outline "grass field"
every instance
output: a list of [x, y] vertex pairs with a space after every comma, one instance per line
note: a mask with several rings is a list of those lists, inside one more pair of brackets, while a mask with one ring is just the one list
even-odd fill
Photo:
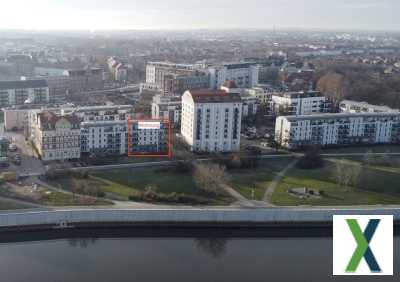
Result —
[[22, 204], [16, 203], [10, 201], [6, 201], [0, 200], [0, 210], [9, 210], [22, 209], [26, 209], [31, 207], [26, 205], [26, 206]]
[[[400, 168], [374, 167], [363, 167], [358, 183], [353, 187], [348, 187], [340, 188], [335, 182], [334, 178], [335, 164], [331, 161], [327, 161], [323, 168], [311, 170], [303, 170], [295, 168], [288, 172], [272, 196], [273, 203], [279, 205], [366, 205], [389, 204], [400, 204]], [[314, 188], [323, 191], [324, 195], [320, 198], [307, 199], [303, 199], [289, 195], [286, 191], [291, 188], [299, 188], [301, 187]], [[353, 161], [347, 163], [351, 165]]]
[[230, 186], [236, 190], [248, 199], [252, 199], [252, 192], [254, 188], [254, 200], [262, 200], [266, 190], [270, 184], [277, 172], [278, 172], [285, 168], [292, 160], [290, 159], [276, 159], [274, 160], [263, 160], [257, 169], [233, 170], [229, 171], [230, 177]]
[[53, 185], [58, 185], [58, 187], [72, 191], [75, 186], [84, 184], [93, 187], [98, 187], [102, 191], [113, 195], [124, 200], [128, 200], [130, 196], [134, 195], [140, 192], [144, 192], [148, 186], [155, 187], [157, 192], [164, 195], [169, 195], [173, 193], [187, 195], [196, 197], [203, 202], [206, 202], [211, 205], [225, 205], [230, 203], [232, 199], [228, 197], [217, 197], [206, 194], [201, 190], [197, 188], [192, 178], [191, 173], [178, 173], [172, 168], [142, 168], [138, 169], [120, 169], [95, 172], [91, 173], [89, 178], [73, 178], [73, 177], [58, 179], [52, 182]]

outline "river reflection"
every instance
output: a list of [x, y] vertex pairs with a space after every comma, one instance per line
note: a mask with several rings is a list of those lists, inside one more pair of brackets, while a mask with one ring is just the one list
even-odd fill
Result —
[[160, 235], [153, 237], [129, 237], [129, 236], [106, 238], [89, 237], [64, 239], [51, 239], [10, 243], [4, 242], [0, 244], [0, 260], [1, 282], [74, 282], [78, 281], [91, 282], [127, 282], [137, 281], [196, 282], [289, 281], [321, 282], [326, 281], [398, 281], [399, 260], [398, 256], [399, 242], [398, 237], [395, 238], [395, 277], [332, 277], [332, 241], [330, 237], [297, 237], [293, 238], [259, 237], [252, 238], [240, 237], [203, 236], [189, 238], [181, 237], [164, 237]]

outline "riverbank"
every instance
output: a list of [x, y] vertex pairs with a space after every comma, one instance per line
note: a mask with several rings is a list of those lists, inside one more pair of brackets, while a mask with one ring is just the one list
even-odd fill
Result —
[[400, 222], [400, 209], [395, 208], [335, 209], [280, 208], [266, 209], [198, 209], [191, 209], [69, 209], [64, 209], [45, 211], [20, 211], [0, 213], [0, 231], [31, 230], [37, 230], [95, 228], [151, 227], [189, 227], [220, 228], [227, 227], [231, 228], [270, 227], [284, 227], [288, 226], [305, 228], [312, 227], [330, 226], [332, 222], [332, 216], [337, 214], [393, 215], [396, 224]]

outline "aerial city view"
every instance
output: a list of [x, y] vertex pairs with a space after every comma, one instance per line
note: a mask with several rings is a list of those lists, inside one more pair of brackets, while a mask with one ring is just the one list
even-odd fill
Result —
[[[18, 1], [2, 0], [0, 9], [6, 13], [0, 17], [0, 269], [5, 281], [215, 281], [348, 281], [337, 275], [389, 275], [384, 280], [371, 276], [359, 281], [398, 281], [400, 200], [400, 57], [399, 2], [394, 0], [282, 1], [251, 0], [246, 2], [177, 0], [169, 1], [54, 1], [50, 0]], [[339, 252], [338, 242], [339, 218], [349, 214], [352, 219], [344, 218], [349, 254]], [[389, 217], [392, 223], [380, 233]], [[393, 245], [379, 246], [379, 240]]]

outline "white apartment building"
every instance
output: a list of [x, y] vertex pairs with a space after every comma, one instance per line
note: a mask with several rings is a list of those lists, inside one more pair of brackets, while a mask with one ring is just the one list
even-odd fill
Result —
[[330, 146], [343, 146], [357, 144], [387, 144], [391, 143], [396, 144], [400, 144], [400, 113], [389, 112], [391, 113], [344, 113], [292, 116], [282, 116], [277, 118], [275, 130], [275, 139], [283, 146], [289, 149], [294, 149], [303, 147], [309, 145], [319, 145], [323, 147]]
[[254, 87], [258, 84], [259, 68], [261, 67], [256, 64], [252, 63], [230, 63], [214, 67], [209, 68], [210, 84], [210, 89], [220, 89], [226, 81], [234, 81], [238, 88], [250, 88]]
[[249, 89], [245, 89], [244, 92], [249, 95], [254, 97], [257, 98], [258, 102], [263, 105], [267, 105], [269, 106], [271, 104], [273, 91], [270, 89], [266, 87], [261, 87], [257, 86]]
[[310, 115], [314, 114], [327, 113], [331, 110], [327, 98], [321, 95], [320, 92], [314, 91], [300, 92], [292, 92], [274, 93], [272, 96], [272, 107], [276, 114], [281, 110], [285, 111], [285, 115]]
[[239, 151], [240, 147], [241, 120], [242, 114], [242, 104], [240, 95], [228, 93], [220, 90], [199, 90], [197, 91], [186, 91], [182, 97], [182, 109], [181, 132], [184, 139], [193, 151], [202, 152], [228, 152]]
[[22, 105], [25, 104], [44, 104], [50, 102], [49, 95], [49, 89], [46, 80], [16, 80], [14, 81], [0, 81], [0, 106]]
[[31, 139], [36, 149], [42, 160], [46, 161], [59, 160], [80, 159], [80, 123], [78, 117], [73, 115], [63, 116], [57, 115], [51, 112], [40, 112], [32, 111], [31, 124], [32, 129], [31, 134]]
[[152, 108], [152, 119], [159, 119], [168, 120], [175, 124], [179, 124], [181, 115], [182, 104], [182, 100], [181, 96], [170, 96], [156, 95], [153, 97]]
[[397, 109], [393, 109], [387, 106], [383, 106], [373, 105], [366, 102], [360, 102], [348, 100], [344, 100], [340, 103], [339, 107], [341, 112], [352, 113], [360, 113], [364, 112], [368, 113], [375, 112], [399, 112], [399, 110]]
[[127, 125], [127, 120], [118, 120], [114, 121], [85, 121], [81, 123], [81, 153], [101, 153], [113, 155], [120, 155], [127, 154], [128, 147], [127, 143], [128, 137]]
[[[113, 121], [94, 121], [81, 123], [81, 152], [84, 153], [113, 155], [126, 155], [131, 154], [140, 155], [167, 154], [169, 149], [168, 138], [169, 128], [167, 123], [154, 121], [135, 121], [129, 122], [126, 120], [117, 120]], [[142, 123], [149, 123], [157, 127], [147, 128], [141, 127]]]

